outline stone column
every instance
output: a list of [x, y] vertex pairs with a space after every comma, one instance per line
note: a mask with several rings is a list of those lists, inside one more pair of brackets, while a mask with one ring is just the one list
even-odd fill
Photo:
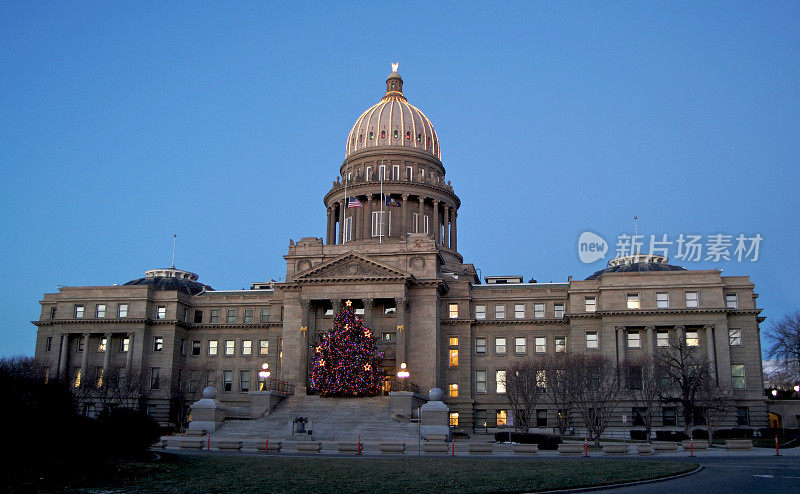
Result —
[[674, 327], [678, 344], [681, 345], [685, 344], [685, 327], [681, 325], [678, 325]]
[[308, 371], [307, 373], [309, 358], [309, 346], [308, 339], [309, 315], [310, 301], [302, 299], [300, 301], [301, 312], [300, 343], [306, 349], [300, 352], [303, 360], [301, 364], [300, 373], [298, 382], [303, 382], [303, 386], [308, 386]]
[[444, 217], [443, 221], [444, 227], [444, 232], [441, 244], [445, 247], [449, 247], [449, 213], [450, 207], [445, 202], [443, 209]]
[[110, 360], [111, 356], [112, 348], [112, 333], [105, 333], [106, 343], [104, 356], [103, 363], [103, 380], [104, 386], [107, 381], [109, 377]]
[[440, 227], [439, 212], [439, 201], [435, 199], [433, 201], [433, 209], [434, 231], [434, 235], [433, 237], [436, 245], [441, 243]]
[[452, 222], [450, 244], [450, 248], [457, 251], [457, 211], [454, 206], [452, 216]]
[[616, 332], [617, 362], [620, 366], [625, 360], [625, 327], [616, 327]]
[[370, 298], [363, 298], [364, 312], [364, 321], [366, 325], [372, 328], [374, 308], [374, 299]]
[[61, 339], [60, 358], [59, 362], [58, 375], [59, 379], [63, 380], [68, 379], [67, 372], [68, 357], [69, 343], [69, 333], [61, 334]]
[[408, 233], [408, 223], [407, 219], [408, 215], [408, 208], [407, 204], [408, 198], [408, 194], [402, 194], [402, 206], [401, 211], [400, 232], [400, 236], [403, 237]]
[[346, 210], [345, 199], [341, 199], [339, 203], [339, 231], [338, 240], [339, 244], [344, 243], [344, 232], [345, 226], [344, 217]]
[[424, 197], [419, 195], [419, 209], [418, 218], [417, 229], [415, 233], [424, 233]]
[[709, 363], [709, 370], [714, 381], [718, 383], [717, 369], [714, 336], [714, 325], [704, 325], [705, 335], [705, 341], [707, 352], [707, 356]]
[[371, 224], [372, 220], [373, 204], [373, 199], [372, 194], [368, 194], [365, 201], [364, 205], [363, 238], [366, 239], [370, 239], [372, 236]]
[[396, 367], [398, 371], [401, 363], [407, 363], [407, 327], [406, 306], [407, 302], [405, 298], [395, 298], [396, 309], [397, 313], [396, 344]]
[[653, 355], [655, 350], [655, 326], [648, 326], [645, 328], [646, 334], [646, 351], [648, 356]]
[[342, 305], [341, 299], [331, 299], [330, 301], [332, 305], [334, 316], [335, 317], [341, 309]]
[[326, 244], [329, 245], [333, 243], [332, 240], [332, 217], [333, 219], [332, 207], [328, 207], [327, 209], [326, 240]]
[[126, 357], [126, 377], [131, 376], [132, 368], [133, 356], [135, 336], [135, 333], [128, 333], [127, 336], [129, 340], [128, 351]]
[[85, 383], [88, 376], [88, 358], [90, 339], [90, 333], [84, 333], [83, 337], [84, 339], [83, 352], [81, 365], [82, 373], [81, 380], [82, 378], [82, 384]]

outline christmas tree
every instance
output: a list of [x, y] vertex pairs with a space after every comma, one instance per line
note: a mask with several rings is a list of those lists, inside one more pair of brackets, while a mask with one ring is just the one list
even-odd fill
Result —
[[315, 340], [313, 349], [314, 354], [309, 373], [311, 388], [323, 396], [371, 396], [380, 393], [384, 374], [380, 366], [383, 355], [377, 348], [376, 339], [372, 335], [370, 328], [364, 325], [361, 319], [355, 315], [352, 303], [348, 300], [343, 308], [335, 317], [333, 328], [329, 331], [321, 333]]

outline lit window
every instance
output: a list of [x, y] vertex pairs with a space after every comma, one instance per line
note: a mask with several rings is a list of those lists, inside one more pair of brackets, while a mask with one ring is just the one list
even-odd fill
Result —
[[269, 353], [269, 341], [267, 340], [260, 340], [259, 343], [259, 354], [262, 355], [268, 355]]
[[80, 388], [82, 381], [82, 369], [79, 367], [75, 369], [74, 376], [74, 382], [73, 386], [76, 388]]
[[457, 319], [459, 314], [458, 313], [458, 304], [456, 303], [452, 303], [450, 304], [449, 305], [449, 318], [452, 319]]
[[726, 303], [726, 307], [729, 308], [734, 308], [732, 309], [738, 308], [738, 296], [735, 292], [731, 294], [727, 294], [725, 295]]
[[506, 308], [505, 305], [495, 305], [495, 319], [504, 319], [505, 317], [505, 312]]
[[235, 340], [226, 340], [225, 343], [225, 355], [230, 356], [235, 354]]
[[534, 338], [535, 348], [535, 353], [546, 353], [546, 337], [536, 337]]
[[741, 346], [741, 329], [729, 329], [729, 344], [732, 346]]
[[252, 309], [245, 309], [244, 312], [244, 323], [252, 323], [253, 321], [254, 310]]
[[[269, 308], [265, 308], [261, 310], [261, 323], [265, 323], [270, 321], [270, 315], [271, 311]], [[331, 307], [331, 311], [332, 313], [332, 309]]]
[[386, 332], [382, 333], [382, 341], [389, 342], [391, 342], [395, 341], [395, 333], [391, 332]]
[[449, 414], [449, 425], [454, 427], [459, 425], [459, 413], [457, 412], [452, 412], [450, 413]]
[[450, 384], [449, 387], [449, 397], [454, 398], [458, 397], [458, 384]]
[[627, 308], [630, 309], [640, 309], [639, 295], [640, 294], [627, 294]]
[[546, 371], [544, 370], [537, 370], [536, 373], [536, 386], [542, 391], [546, 390]]
[[544, 318], [545, 316], [545, 304], [543, 303], [535, 303], [534, 306], [534, 317], [537, 318]]
[[242, 343], [242, 355], [248, 355], [248, 356], [252, 354], [252, 341], [250, 340], [243, 340]]
[[150, 382], [150, 389], [159, 389], [160, 385], [160, 367], [151, 367]]
[[74, 317], [77, 318], [82, 318], [84, 317], [84, 313], [85, 307], [84, 305], [75, 305], [74, 308]]
[[515, 353], [519, 354], [523, 354], [526, 353], [526, 339], [523, 337], [516, 337], [515, 340]]
[[122, 343], [120, 349], [121, 352], [128, 352], [129, 350], [130, 342], [130, 338], [127, 337], [123, 338]]
[[211, 309], [210, 314], [210, 322], [213, 323], [219, 323], [220, 311], [219, 309]]
[[476, 353], [480, 354], [484, 354], [486, 353], [487, 343], [486, 338], [476, 338]]
[[458, 365], [458, 350], [456, 349], [453, 349], [449, 350], [449, 365], [451, 368], [459, 366]]
[[525, 317], [525, 305], [523, 304], [515, 304], [514, 307], [514, 311], [515, 319], [524, 319]]
[[107, 338], [103, 337], [103, 339], [102, 337], [98, 346], [98, 352], [105, 352], [107, 349]]
[[588, 312], [595, 312], [596, 310], [596, 298], [594, 297], [585, 297], [585, 311]]
[[686, 346], [695, 347], [699, 346], [699, 342], [698, 331], [693, 330], [691, 331], [686, 331], [685, 336], [686, 334]]
[[248, 392], [250, 389], [250, 370], [240, 370], [240, 392]]
[[745, 368], [744, 364], [732, 364], [731, 369], [732, 383], [733, 389], [741, 390], [746, 389], [745, 374]]
[[665, 309], [669, 308], [669, 294], [667, 293], [656, 293], [656, 296], [657, 308], [661, 309]]
[[628, 347], [631, 348], [641, 348], [640, 335], [639, 331], [628, 331], [627, 335]]
[[554, 304], [554, 317], [557, 318], [563, 318], [565, 310], [564, 304]]
[[556, 353], [562, 353], [566, 351], [566, 337], [562, 336], [559, 336], [555, 337], [555, 349]]
[[657, 342], [657, 346], [660, 347], [668, 347], [669, 345], [669, 332], [667, 331], [658, 331], [656, 334]]
[[453, 336], [449, 337], [449, 346], [453, 347], [457, 347], [459, 342], [458, 341], [458, 337], [451, 337]]
[[506, 352], [506, 338], [502, 337], [500, 338], [495, 338], [495, 353], [498, 354], [505, 354]]
[[487, 375], [485, 370], [476, 370], [476, 393], [482, 394], [486, 393], [487, 387]]
[[201, 341], [197, 340], [193, 340], [192, 343], [192, 350], [191, 354], [194, 356], [199, 356], [201, 352]]
[[229, 392], [232, 391], [233, 377], [233, 370], [223, 370], [223, 391]]
[[598, 332], [586, 332], [586, 349], [598, 349]]
[[695, 308], [699, 307], [698, 298], [698, 292], [686, 292], [685, 296], [686, 302], [686, 307], [689, 308]]
[[495, 377], [496, 387], [496, 393], [501, 394], [506, 393], [506, 370], [498, 370]]
[[96, 317], [99, 318], [104, 318], [106, 315], [106, 304], [97, 304], [96, 307]]
[[155, 352], [160, 351], [163, 349], [163, 337], [159, 337], [158, 336], [154, 337], [153, 351]]
[[104, 373], [104, 369], [101, 367], [97, 367], [96, 370], [96, 374], [97, 378], [96, 385], [97, 388], [102, 388], [103, 384]]
[[484, 305], [477, 305], [475, 308], [475, 316], [476, 320], [481, 320], [486, 319], [486, 306]]
[[496, 413], [496, 422], [497, 426], [506, 426], [507, 424], [507, 411], [505, 410], [497, 410]]
[[218, 341], [216, 340], [210, 340], [208, 343], [208, 354], [212, 356], [214, 356], [218, 354]]
[[226, 323], [236, 323], [237, 311], [236, 309], [228, 309], [226, 315]]
[[164, 306], [158, 306], [157, 309], [157, 313], [156, 318], [159, 319], [165, 319], [166, 317], [166, 307]]

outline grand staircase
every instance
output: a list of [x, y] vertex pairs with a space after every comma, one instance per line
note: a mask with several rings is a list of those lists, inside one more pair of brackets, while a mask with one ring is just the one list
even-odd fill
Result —
[[309, 420], [305, 428], [313, 430], [313, 440], [330, 441], [343, 441], [356, 440], [360, 434], [362, 441], [386, 441], [417, 442], [417, 423], [399, 422], [391, 419], [390, 398], [384, 396], [364, 398], [323, 398], [318, 396], [290, 395], [269, 415], [257, 420], [226, 420], [216, 434], [244, 439], [263, 439], [269, 434], [270, 439], [292, 439], [293, 420], [297, 417], [305, 417]]

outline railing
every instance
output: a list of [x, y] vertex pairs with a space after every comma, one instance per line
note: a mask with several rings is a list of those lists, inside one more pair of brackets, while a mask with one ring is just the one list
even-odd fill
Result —
[[407, 382], [404, 383], [392, 378], [390, 387], [390, 391], [406, 391], [413, 392], [419, 394], [420, 390], [419, 386], [413, 383]]
[[270, 378], [265, 380], [260, 380], [258, 390], [261, 391], [275, 391], [285, 393], [290, 395], [294, 395], [294, 385], [289, 383], [285, 381], [281, 381], [273, 378]]

